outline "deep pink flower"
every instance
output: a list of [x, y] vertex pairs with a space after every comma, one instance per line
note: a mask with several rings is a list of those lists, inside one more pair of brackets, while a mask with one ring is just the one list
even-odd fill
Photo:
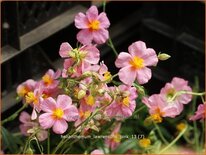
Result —
[[149, 97], [144, 97], [142, 100], [143, 103], [149, 108], [149, 112], [153, 119], [157, 119], [158, 122], [161, 122], [162, 117], [169, 117], [173, 118], [180, 114], [180, 113], [183, 109], [183, 105], [178, 103], [177, 104], [169, 103], [166, 101], [164, 97], [160, 94], [155, 94]]
[[130, 45], [128, 49], [129, 53], [123, 52], [121, 52], [115, 62], [116, 67], [121, 68], [118, 74], [121, 81], [126, 84], [131, 85], [137, 78], [138, 83], [141, 84], [147, 83], [151, 78], [152, 74], [151, 73], [151, 69], [150, 69], [146, 66], [154, 66], [157, 64], [158, 60], [157, 56], [155, 52], [152, 48], [147, 48], [144, 42], [140, 41], [137, 41]]
[[102, 150], [96, 149], [92, 151], [91, 154], [92, 155], [97, 155], [104, 154]]
[[131, 116], [135, 109], [136, 105], [135, 99], [137, 98], [137, 93], [135, 88], [133, 87], [128, 86], [124, 85], [121, 85], [117, 88], [112, 88], [113, 94], [115, 94], [117, 95], [115, 100], [106, 108], [106, 114], [110, 117], [115, 117], [118, 121], [120, 118], [120, 120], [125, 118]]
[[76, 15], [75, 18], [75, 26], [79, 29], [81, 29], [79, 33], [77, 35], [77, 40], [83, 44], [86, 45], [93, 43], [91, 42], [93, 41], [98, 44], [102, 44], [106, 42], [106, 41], [109, 37], [109, 33], [107, 29], [110, 25], [110, 23], [106, 15], [107, 14], [103, 12], [98, 15], [98, 10], [96, 6], [92, 6], [87, 10], [86, 14], [81, 13], [81, 12]]
[[201, 119], [201, 120], [206, 118], [206, 103], [202, 104], [199, 105], [197, 110], [194, 115], [189, 118], [190, 120], [194, 121], [200, 119]]
[[31, 129], [39, 128], [41, 129], [36, 133], [36, 135], [39, 141], [45, 141], [43, 140], [47, 139], [48, 135], [48, 132], [47, 131], [40, 128], [39, 126], [39, 124], [38, 123], [31, 120], [31, 116], [26, 112], [22, 112], [20, 115], [19, 119], [22, 124], [21, 123], [19, 127], [21, 132], [21, 133], [26, 136], [29, 136], [30, 135], [27, 131]]
[[36, 83], [37, 82], [31, 79], [28, 80], [20, 84], [17, 88], [17, 92], [18, 96], [23, 97], [29, 92], [34, 90]]
[[[178, 92], [181, 93], [181, 91], [185, 91], [192, 92], [192, 90], [190, 86], [188, 86], [188, 81], [185, 80], [181, 78], [175, 77], [174, 77], [171, 82], [172, 83], [166, 83], [165, 87], [161, 89], [160, 95], [161, 94], [168, 100], [166, 101], [175, 103], [184, 104], [188, 104], [192, 99], [192, 95], [184, 93], [182, 94], [177, 95]], [[176, 98], [175, 96], [176, 94]]]
[[57, 134], [62, 134], [67, 130], [68, 126], [67, 121], [69, 122], [72, 121], [76, 121], [78, 118], [78, 112], [77, 108], [73, 105], [72, 106], [72, 101], [70, 97], [66, 95], [60, 95], [57, 97], [57, 101], [50, 97], [44, 100], [41, 105], [41, 109], [46, 113], [41, 114], [39, 117], [39, 122], [41, 126], [43, 129], [47, 129], [53, 127], [53, 131]]
[[111, 151], [112, 150], [116, 149], [119, 145], [121, 141], [121, 135], [119, 133], [121, 127], [121, 123], [118, 123], [115, 127], [110, 136], [106, 139], [105, 138], [105, 143], [110, 149], [111, 147]]

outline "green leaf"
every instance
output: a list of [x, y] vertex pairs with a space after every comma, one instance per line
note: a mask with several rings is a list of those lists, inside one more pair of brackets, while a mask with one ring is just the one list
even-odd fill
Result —
[[17, 138], [15, 137], [10, 133], [9, 133], [7, 129], [5, 129], [2, 125], [1, 127], [2, 139], [5, 149], [9, 149], [10, 153], [14, 154], [17, 153], [19, 149], [18, 148], [17, 142], [18, 142]]
[[130, 149], [138, 147], [137, 146], [137, 139], [130, 139], [128, 140], [127, 140], [122, 143], [118, 146], [116, 150], [113, 150], [115, 151], [111, 153], [114, 154], [112, 153], [116, 154], [122, 154], [129, 150]]

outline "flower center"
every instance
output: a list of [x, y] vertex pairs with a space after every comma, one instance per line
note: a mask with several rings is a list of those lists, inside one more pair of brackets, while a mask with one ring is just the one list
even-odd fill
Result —
[[172, 88], [167, 91], [167, 95], [166, 96], [169, 101], [172, 100], [176, 92], [175, 89]]
[[106, 81], [111, 79], [112, 76], [110, 72], [106, 71], [108, 72], [105, 72], [103, 76], [104, 76], [104, 80], [106, 80]]
[[128, 96], [122, 99], [124, 100], [122, 101], [123, 105], [129, 107], [129, 105], [130, 101]]
[[100, 22], [98, 20], [94, 20], [88, 24], [88, 26], [90, 30], [95, 30], [93, 31], [98, 30], [99, 30], [100, 26]]
[[114, 133], [116, 134], [112, 135], [112, 141], [116, 143], [119, 143], [121, 140], [121, 135], [118, 133]]
[[181, 132], [184, 128], [185, 130], [186, 124], [184, 123], [179, 123], [176, 127], [177, 130]]
[[22, 97], [26, 95], [29, 91], [29, 90], [26, 86], [22, 86], [18, 92], [18, 95]]
[[56, 119], [61, 119], [63, 117], [64, 113], [64, 111], [62, 109], [58, 108], [54, 110], [53, 113], [53, 117]]
[[52, 77], [47, 74], [43, 76], [42, 79], [44, 83], [44, 84], [48, 86], [48, 85], [52, 84], [53, 80], [54, 79], [50, 78]]
[[37, 104], [38, 103], [38, 99], [37, 98], [34, 94], [33, 92], [28, 92], [25, 97], [26, 103], [30, 104], [31, 103]]
[[73, 49], [73, 50], [69, 52], [69, 56], [74, 59], [77, 63], [79, 63], [86, 57], [87, 53], [87, 51], [80, 50], [77, 48]]
[[91, 113], [90, 111], [84, 111], [86, 112], [81, 111], [79, 112], [80, 118], [83, 118], [84, 119], [89, 117]]
[[144, 148], [147, 148], [151, 143], [150, 139], [146, 138], [142, 138], [144, 139], [139, 140], [139, 145]]
[[130, 61], [130, 65], [132, 66], [132, 68], [136, 69], [140, 69], [144, 67], [144, 60], [141, 58], [137, 56], [133, 57], [134, 58]]
[[95, 104], [95, 100], [93, 96], [92, 95], [88, 95], [90, 96], [86, 97], [86, 104], [87, 104], [91, 106], [93, 106]]

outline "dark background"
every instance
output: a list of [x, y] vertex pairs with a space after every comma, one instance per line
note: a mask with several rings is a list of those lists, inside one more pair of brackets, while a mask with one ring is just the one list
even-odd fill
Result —
[[[159, 62], [157, 67], [153, 68], [153, 76], [149, 83], [144, 85], [150, 94], [154, 93], [158, 93], [161, 88], [175, 76], [184, 78], [189, 81], [190, 85], [193, 86], [195, 77], [199, 78], [199, 84], [200, 90], [204, 90], [205, 82], [205, 16], [205, 4], [202, 2], [153, 2], [117, 2], [113, 1], [106, 4], [106, 12], [111, 23], [109, 30], [115, 46], [118, 52], [127, 51], [128, 46], [135, 41], [142, 40], [147, 44], [147, 47], [153, 48], [157, 53], [162, 52], [168, 53], [172, 57], [168, 60], [163, 62]], [[92, 3], [88, 2], [1, 2], [2, 36], [1, 42], [2, 50], [1, 75], [2, 119], [4, 118], [21, 106], [21, 104], [16, 104], [15, 98], [16, 96], [15, 91], [18, 84], [30, 78], [38, 79], [46, 71], [50, 68], [57, 68], [61, 66], [62, 62], [58, 53], [59, 48], [61, 43], [67, 41], [75, 48], [76, 42], [76, 35], [78, 31], [75, 27], [73, 22], [64, 18], [65, 22], [71, 22], [65, 27], [59, 28], [57, 32], [53, 33], [50, 25], [43, 30], [32, 34], [30, 32], [36, 30], [41, 25], [47, 23], [53, 19], [60, 16], [67, 11], [79, 5], [87, 9]], [[118, 71], [114, 65], [115, 57], [110, 48], [105, 45], [99, 47], [101, 51], [101, 58], [108, 66], [110, 71], [115, 74]], [[24, 36], [31, 38], [39, 36], [44, 39], [34, 40], [29, 45], [23, 40]], [[46, 34], [45, 31], [49, 31], [50, 35]], [[98, 11], [102, 11], [101, 5]], [[62, 23], [56, 22], [57, 25]], [[21, 45], [26, 44], [23, 48]]]

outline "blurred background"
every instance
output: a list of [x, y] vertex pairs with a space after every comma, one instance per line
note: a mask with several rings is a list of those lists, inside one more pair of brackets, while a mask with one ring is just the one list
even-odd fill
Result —
[[[149, 83], [144, 85], [150, 94], [155, 93], [159, 93], [160, 89], [175, 76], [184, 78], [189, 81], [190, 85], [193, 86], [195, 77], [199, 78], [199, 87], [203, 92], [205, 85], [205, 3], [199, 1], [177, 2], [141, 2], [139, 1], [121, 2], [109, 1], [106, 6], [106, 12], [111, 23], [109, 30], [111, 37], [118, 52], [127, 51], [128, 46], [132, 43], [139, 40], [146, 42], [147, 46], [154, 49], [157, 53], [161, 52], [168, 53], [172, 57], [164, 62], [159, 62], [157, 67], [153, 68], [153, 76]], [[102, 10], [102, 3], [89, 1], [85, 2], [56, 2], [44, 2], [16, 2], [1, 2], [1, 30], [2, 34], [1, 45], [1, 93], [2, 103], [1, 107], [2, 119], [3, 119], [18, 109], [22, 104], [17, 104], [16, 97], [16, 87], [21, 83], [30, 78], [37, 80], [50, 68], [56, 69], [62, 67], [63, 62], [58, 53], [61, 42], [69, 42], [74, 48], [76, 45], [76, 35], [78, 31], [75, 27], [73, 21], [75, 15], [79, 12], [84, 12], [93, 4], [98, 5], [100, 13]], [[114, 64], [115, 56], [107, 44], [99, 46], [101, 53], [101, 58], [109, 68], [112, 73], [118, 73]], [[12, 129], [11, 123], [8, 128]]]

